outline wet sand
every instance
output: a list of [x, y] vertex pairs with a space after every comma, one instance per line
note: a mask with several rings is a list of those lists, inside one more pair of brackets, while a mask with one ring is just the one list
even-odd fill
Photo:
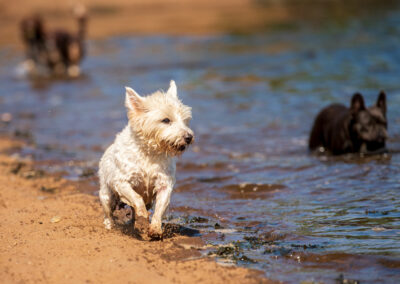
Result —
[[106, 231], [102, 224], [102, 212], [97, 197], [81, 193], [76, 189], [80, 186], [58, 177], [35, 171], [31, 162], [19, 160], [6, 154], [11, 149], [18, 149], [22, 144], [3, 137], [0, 141], [0, 201], [0, 229], [2, 233], [0, 239], [1, 250], [0, 255], [0, 277], [3, 283], [39, 283], [43, 282], [60, 283], [212, 283], [270, 283], [261, 277], [261, 272], [235, 267], [224, 267], [214, 262], [212, 258], [203, 257], [197, 248], [203, 246], [201, 239], [196, 237], [176, 236], [162, 241], [146, 242], [136, 239], [131, 233], [118, 230]]

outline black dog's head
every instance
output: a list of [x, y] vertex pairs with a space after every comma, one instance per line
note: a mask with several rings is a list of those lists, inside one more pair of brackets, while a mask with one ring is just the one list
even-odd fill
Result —
[[352, 120], [350, 126], [350, 134], [355, 145], [359, 148], [360, 152], [372, 152], [384, 149], [385, 147], [385, 142], [388, 137], [387, 129], [386, 108], [386, 94], [381, 90], [375, 105], [368, 108], [365, 107], [363, 96], [359, 93], [354, 94], [351, 101], [351, 106], [350, 108]]

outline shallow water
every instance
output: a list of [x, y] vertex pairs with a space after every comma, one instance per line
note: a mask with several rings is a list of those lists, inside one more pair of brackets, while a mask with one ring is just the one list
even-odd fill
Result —
[[[218, 252], [221, 258], [235, 259], [239, 264], [260, 269], [270, 278], [296, 283], [305, 280], [332, 283], [341, 277], [373, 283], [395, 283], [400, 281], [400, 99], [400, 12], [395, 10], [378, 19], [371, 16], [316, 28], [306, 24], [298, 27], [245, 36], [187, 37], [121, 37], [89, 42], [89, 58], [83, 64], [84, 75], [76, 80], [26, 80], [11, 72], [22, 59], [21, 53], [8, 47], [0, 49], [0, 113], [10, 112], [14, 118], [2, 131], [19, 134], [32, 140], [36, 146], [23, 149], [23, 155], [32, 155], [47, 171], [64, 171], [67, 178], [79, 179], [85, 169], [96, 168], [98, 160], [115, 135], [127, 123], [123, 105], [125, 85], [131, 86], [142, 95], [162, 88], [167, 89], [170, 78], [176, 80], [181, 100], [194, 108], [192, 126], [196, 135], [196, 144], [179, 160], [176, 190], [172, 197], [168, 220], [200, 229], [202, 237], [211, 244], [233, 246], [233, 252]], [[307, 150], [307, 138], [314, 117], [321, 108], [332, 102], [348, 103], [353, 93], [361, 90], [368, 105], [373, 105], [381, 88], [388, 94], [389, 154], [369, 157], [353, 155], [336, 158], [310, 155]], [[94, 193], [97, 188], [95, 184], [86, 190]]]

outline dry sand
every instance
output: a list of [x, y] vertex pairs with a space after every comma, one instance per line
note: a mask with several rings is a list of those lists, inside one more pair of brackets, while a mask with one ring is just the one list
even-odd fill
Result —
[[176, 236], [163, 241], [147, 242], [138, 240], [130, 233], [116, 229], [111, 231], [105, 230], [102, 224], [102, 211], [97, 197], [81, 193], [77, 189], [77, 185], [58, 177], [36, 172], [29, 161], [23, 162], [6, 154], [11, 149], [16, 149], [21, 146], [21, 142], [12, 141], [6, 138], [0, 138], [0, 192], [0, 277], [2, 283], [269, 283], [260, 272], [239, 267], [224, 267], [218, 264], [211, 258], [202, 256], [197, 248], [204, 245], [199, 237]]

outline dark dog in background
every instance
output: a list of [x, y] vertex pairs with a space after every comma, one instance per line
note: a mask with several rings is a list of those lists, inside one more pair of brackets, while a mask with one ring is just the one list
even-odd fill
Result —
[[76, 33], [69, 32], [61, 29], [50, 31], [47, 29], [43, 20], [39, 15], [33, 15], [22, 20], [20, 27], [22, 37], [26, 50], [26, 58], [27, 56], [26, 68], [28, 72], [35, 72], [38, 68], [47, 69], [50, 73], [59, 75], [64, 74], [74, 77], [80, 75], [80, 69], [79, 65], [85, 54], [85, 45], [84, 45], [86, 34], [87, 18], [86, 7], [79, 5], [74, 8], [74, 12], [78, 25], [78, 29]]
[[348, 108], [341, 104], [333, 104], [323, 109], [316, 117], [309, 139], [309, 146], [310, 150], [318, 150], [321, 152], [328, 151], [335, 155], [347, 153], [375, 153], [385, 150], [385, 142], [388, 137], [387, 129], [386, 108], [386, 95], [382, 90], [378, 97], [376, 104], [370, 108], [366, 108], [363, 96], [359, 93], [354, 94], [351, 100], [351, 106]]

